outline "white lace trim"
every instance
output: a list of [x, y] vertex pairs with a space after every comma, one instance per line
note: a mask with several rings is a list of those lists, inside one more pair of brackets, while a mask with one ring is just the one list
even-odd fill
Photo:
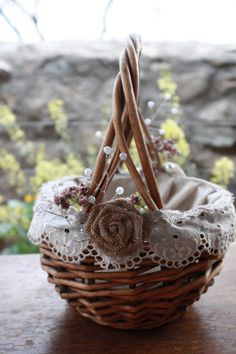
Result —
[[74, 263], [79, 263], [89, 256], [95, 257], [95, 262], [105, 269], [109, 268], [114, 269], [130, 269], [141, 263], [143, 259], [149, 258], [158, 264], [170, 268], [176, 268], [184, 266], [197, 261], [203, 252], [207, 252], [210, 254], [224, 254], [232, 241], [234, 241], [236, 234], [236, 219], [232, 195], [223, 189], [208, 182], [204, 182], [214, 186], [215, 190], [208, 205], [196, 207], [188, 211], [164, 210], [152, 213], [154, 224], [149, 241], [140, 253], [131, 258], [113, 259], [106, 256], [94, 245], [89, 241], [89, 237], [83, 229], [83, 225], [80, 222], [81, 216], [75, 209], [71, 208], [67, 211], [63, 211], [53, 203], [55, 193], [59, 193], [65, 188], [76, 184], [72, 178], [65, 178], [54, 182], [50, 182], [42, 186], [38, 199], [34, 208], [34, 216], [29, 231], [29, 238], [32, 243], [38, 245], [44, 241], [50, 247], [55, 255], [65, 262]]

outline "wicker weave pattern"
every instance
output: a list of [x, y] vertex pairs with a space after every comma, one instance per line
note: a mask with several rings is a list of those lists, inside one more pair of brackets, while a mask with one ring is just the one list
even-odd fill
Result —
[[42, 268], [49, 274], [48, 281], [54, 284], [62, 299], [67, 300], [70, 305], [78, 310], [81, 315], [103, 325], [120, 329], [144, 329], [157, 327], [173, 321], [182, 315], [188, 306], [198, 299], [214, 281], [214, 277], [220, 272], [222, 265], [222, 258], [207, 255], [200, 257], [199, 262], [180, 269], [169, 269], [165, 268], [161, 270], [149, 259], [144, 260], [141, 265], [134, 270], [119, 272], [104, 272], [98, 265], [94, 264], [94, 258], [88, 258], [81, 265], [64, 263], [52, 254], [51, 250], [45, 245], [40, 245]]

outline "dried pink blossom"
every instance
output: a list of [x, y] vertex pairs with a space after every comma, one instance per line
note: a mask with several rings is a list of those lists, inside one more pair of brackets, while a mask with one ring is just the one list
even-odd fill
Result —
[[140, 196], [139, 198], [138, 194], [131, 194], [127, 199], [130, 203], [134, 205], [138, 205], [140, 202]]
[[156, 148], [159, 153], [163, 153], [165, 152], [169, 158], [175, 155], [179, 155], [179, 151], [177, 147], [176, 148], [175, 143], [173, 139], [164, 139], [164, 137], [162, 136], [158, 136], [156, 137], [152, 137], [153, 142]]
[[60, 194], [55, 196], [54, 199], [55, 204], [62, 207], [62, 208], [67, 210], [72, 204], [77, 203], [84, 206], [86, 205], [87, 196], [89, 192], [89, 188], [85, 185], [81, 183], [77, 186], [72, 186], [64, 189]]

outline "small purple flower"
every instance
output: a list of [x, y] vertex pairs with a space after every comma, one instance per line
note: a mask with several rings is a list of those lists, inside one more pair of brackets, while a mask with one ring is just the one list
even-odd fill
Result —
[[85, 185], [81, 183], [77, 186], [72, 186], [64, 189], [60, 194], [55, 196], [54, 199], [55, 204], [66, 210], [70, 207], [71, 204], [77, 203], [82, 206], [85, 206], [87, 201], [87, 196], [89, 192], [89, 188]]
[[78, 191], [80, 195], [84, 195], [84, 196], [88, 195], [89, 191], [89, 188], [83, 184], [81, 183], [78, 187]]
[[158, 136], [156, 137], [152, 137], [153, 142], [156, 148], [159, 153], [167, 153], [167, 156], [170, 158], [175, 155], [179, 155], [179, 151], [175, 145], [175, 143], [173, 139], [164, 139], [164, 137], [162, 136]]
[[79, 204], [84, 207], [87, 207], [89, 204], [87, 197], [83, 197], [79, 200]]
[[60, 198], [57, 194], [54, 198], [54, 202], [58, 207], [60, 204], [61, 199]]
[[61, 198], [61, 200], [60, 204], [63, 209], [68, 210], [70, 206], [70, 203], [65, 199]]
[[140, 202], [140, 197], [136, 194], [131, 194], [127, 199], [130, 203], [134, 205], [138, 205]]

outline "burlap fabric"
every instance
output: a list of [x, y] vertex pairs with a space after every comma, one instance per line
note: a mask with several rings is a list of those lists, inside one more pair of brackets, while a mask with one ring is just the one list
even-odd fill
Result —
[[106, 255], [110, 257], [120, 257], [135, 254], [143, 248], [144, 241], [148, 239], [148, 232], [150, 229], [149, 221], [130, 203], [123, 199], [116, 199], [111, 201], [94, 206], [89, 214], [85, 224], [85, 230], [90, 236], [91, 241]]

